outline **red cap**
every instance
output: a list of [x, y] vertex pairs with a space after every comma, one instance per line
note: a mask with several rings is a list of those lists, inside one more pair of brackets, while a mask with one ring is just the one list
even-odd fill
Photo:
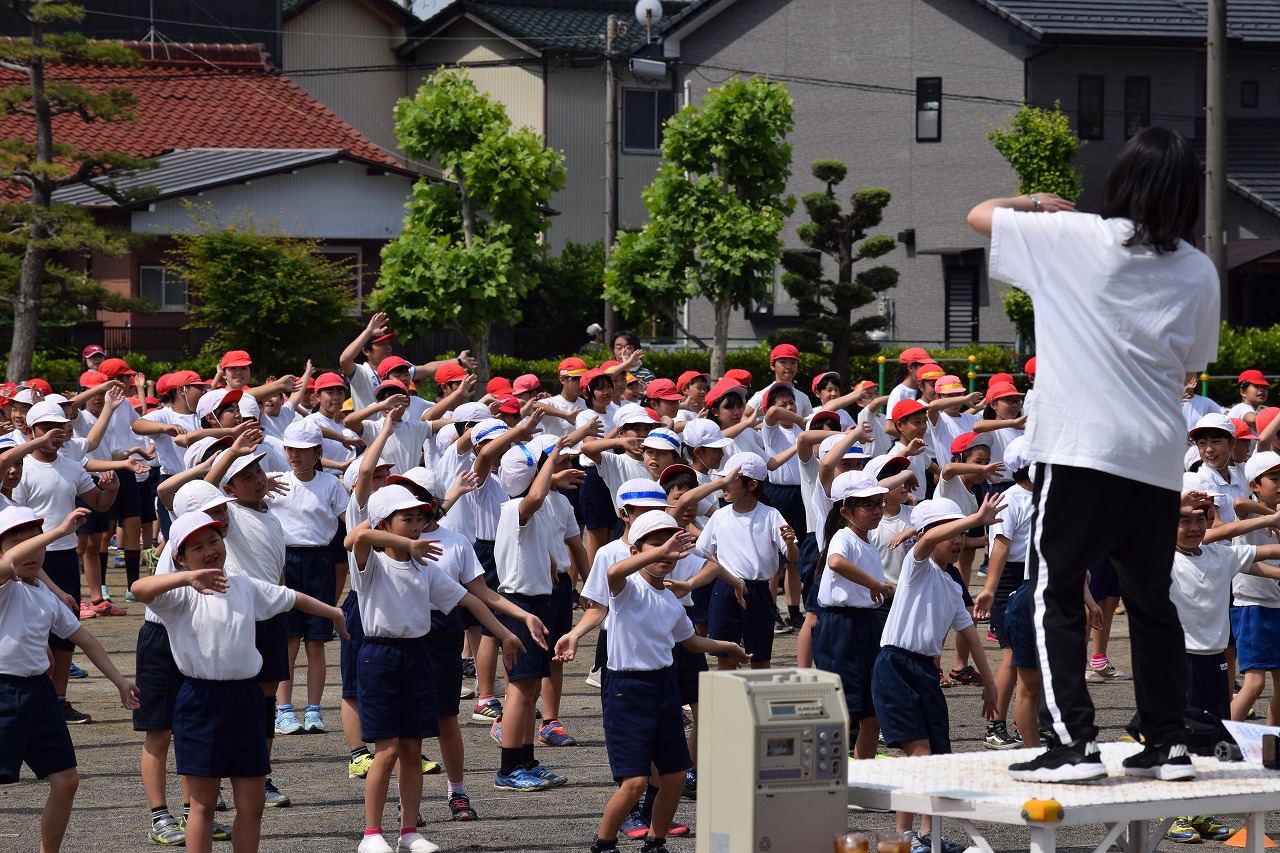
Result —
[[742, 395], [745, 399], [746, 389], [741, 384], [727, 376], [717, 382], [709, 392], [705, 400], [707, 406], [712, 406], [728, 393], [736, 393]]
[[989, 390], [997, 385], [1008, 384], [1014, 384], [1014, 380], [1012, 375], [1008, 373], [996, 373], [988, 378], [987, 385]]
[[380, 379], [385, 379], [390, 372], [401, 367], [408, 369], [413, 366], [406, 360], [397, 356], [388, 356], [377, 366], [376, 371]]
[[395, 379], [385, 379], [374, 389], [375, 397], [383, 391], [389, 389], [402, 394], [407, 394], [408, 390], [405, 384]]
[[1266, 386], [1270, 385], [1265, 376], [1261, 371], [1255, 369], [1251, 369], [1243, 372], [1239, 375], [1238, 384], [1248, 383], [1252, 385]]
[[817, 394], [819, 386], [829, 377], [835, 377], [839, 381], [841, 377], [839, 373], [834, 371], [826, 371], [815, 376], [811, 384], [812, 393]]
[[155, 390], [157, 394], [164, 395], [170, 390], [170, 382], [173, 375], [167, 373], [161, 375], [155, 382]]
[[98, 354], [102, 354], [105, 355], [105, 350], [100, 346], [95, 344], [93, 345], [89, 345], [84, 348], [82, 352], [82, 360], [86, 360], [91, 356]]
[[1280, 414], [1280, 408], [1272, 406], [1263, 408], [1256, 414], [1254, 427], [1260, 433], [1265, 430], [1270, 423]]
[[252, 361], [249, 355], [246, 351], [236, 350], [226, 352], [219, 363], [219, 367], [224, 369], [234, 367], [248, 367], [252, 365]]
[[43, 395], [48, 395], [54, 393], [51, 385], [45, 380], [38, 378], [32, 378], [25, 383], [26, 387], [38, 391]]
[[511, 394], [507, 393], [498, 396], [499, 403], [497, 411], [510, 414], [518, 414], [521, 408], [521, 404], [518, 398]]
[[838, 413], [834, 411], [823, 409], [819, 409], [814, 411], [810, 417], [808, 427], [812, 428], [817, 424], [823, 421], [832, 421], [836, 423], [840, 423], [840, 417]]
[[731, 380], [744, 387], [750, 387], [752, 380], [752, 375], [746, 369], [730, 369], [725, 373], [723, 378]]
[[894, 407], [891, 414], [891, 419], [896, 422], [912, 415], [918, 412], [924, 411], [928, 408], [917, 400], [900, 400]]
[[512, 393], [512, 386], [509, 380], [504, 377], [498, 376], [493, 376], [486, 385], [486, 392], [493, 395], [497, 396]]
[[799, 360], [799, 351], [794, 345], [784, 343], [776, 346], [771, 350], [769, 358], [770, 362], [777, 359], [786, 358]]
[[[168, 375], [168, 382], [166, 390], [180, 387], [188, 385], [209, 385], [210, 383], [200, 377], [198, 373], [188, 370], [183, 370]], [[157, 390], [160, 390], [159, 385], [157, 381]]]
[[930, 361], [930, 357], [928, 353], [925, 349], [918, 347], [912, 347], [903, 351], [899, 357], [899, 362], [903, 364], [912, 364]]
[[437, 384], [441, 385], [452, 382], [459, 381], [466, 375], [466, 371], [462, 366], [455, 362], [450, 362], [437, 369], [435, 373], [434, 379]]
[[1028, 360], [1024, 366], [1024, 373], [1027, 375], [1032, 376], [1036, 375], [1036, 369], [1037, 361], [1036, 357], [1033, 357]]
[[935, 363], [929, 362], [919, 364], [916, 375], [918, 380], [927, 381], [935, 381], [946, 374], [941, 367]]
[[587, 373], [588, 368], [586, 364], [581, 358], [575, 357], [569, 357], [564, 359], [559, 363], [558, 370], [558, 375], [562, 377], [571, 376], [580, 377]]
[[661, 417], [655, 410], [650, 407], [644, 407], [643, 406], [644, 410], [655, 423], [661, 423]]
[[1006, 382], [995, 384], [990, 386], [987, 394], [986, 402], [989, 404], [1003, 398], [1014, 397], [1020, 398], [1024, 396], [1011, 382]]
[[662, 378], [658, 378], [648, 384], [645, 393], [647, 397], [654, 400], [677, 401], [683, 399], [682, 394], [678, 391], [675, 383], [668, 379]]
[[596, 379], [606, 375], [606, 372], [602, 369], [598, 368], [594, 368], [586, 371], [581, 377], [581, 384], [584, 389], [592, 383]]
[[380, 343], [387, 342], [396, 338], [398, 333], [390, 332], [371, 339], [370, 343]]
[[146, 404], [151, 407], [159, 407], [159, 401], [156, 397], [152, 396], [148, 396], [144, 399]]
[[859, 382], [853, 387], [852, 391], [863, 391], [869, 388], [873, 388], [877, 387], [877, 382], [870, 380], [864, 380]]
[[516, 394], [539, 390], [541, 386], [541, 382], [535, 374], [524, 374], [517, 377], [511, 384], [512, 393]]
[[603, 371], [607, 371], [613, 367], [619, 366], [621, 362], [617, 360], [605, 360], [598, 368]]
[[896, 456], [878, 457], [885, 459], [878, 472], [877, 479], [883, 479], [906, 470], [910, 467], [910, 461], [907, 456], [897, 455]]
[[665, 485], [672, 478], [680, 474], [688, 474], [696, 477], [696, 471], [688, 465], [677, 463], [668, 466], [663, 471], [658, 480], [659, 485]]
[[134, 372], [123, 359], [115, 358], [107, 358], [99, 366], [98, 371], [109, 379], [113, 379], [128, 376], [133, 376]]
[[346, 383], [342, 376], [336, 373], [329, 372], [322, 374], [315, 379], [315, 390], [318, 392], [325, 389], [341, 387], [345, 389]]
[[1230, 418], [1235, 429], [1234, 436], [1236, 440], [1256, 440], [1258, 437], [1244, 420], [1234, 418]]
[[79, 379], [79, 385], [84, 388], [93, 388], [110, 381], [108, 377], [99, 371], [93, 370], [83, 372]]
[[984, 435], [983, 437], [974, 432], [965, 432], [956, 437], [952, 442], [950, 446], [950, 451], [953, 455], [962, 453], [972, 446], [985, 446], [990, 447], [990, 439]]
[[704, 379], [709, 387], [711, 383], [709, 375], [700, 371], [690, 370], [682, 373], [675, 383], [676, 390], [683, 393], [690, 383], [699, 378]]

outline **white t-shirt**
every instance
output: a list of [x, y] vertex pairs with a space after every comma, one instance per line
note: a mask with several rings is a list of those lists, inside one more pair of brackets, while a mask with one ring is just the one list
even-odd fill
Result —
[[619, 671], [654, 671], [664, 669], [673, 663], [673, 645], [693, 637], [694, 629], [683, 607], [670, 590], [655, 588], [638, 572], [627, 576], [625, 584], [617, 594], [610, 597], [609, 608], [612, 619], [607, 638], [609, 669]]
[[962, 412], [954, 417], [950, 416], [945, 413], [940, 413], [936, 423], [930, 423], [928, 429], [929, 444], [934, 457], [940, 466], [944, 465], [951, 460], [952, 455], [950, 449], [953, 441], [963, 433], [972, 431], [973, 424], [977, 422], [977, 417], [972, 414]]
[[424, 565], [414, 560], [398, 561], [377, 550], [370, 550], [364, 570], [354, 565], [350, 575], [352, 586], [359, 596], [361, 620], [366, 636], [412, 638], [425, 636], [431, 629], [431, 610], [450, 612], [466, 594], [466, 590], [450, 574], [429, 563]]
[[285, 429], [297, 419], [298, 414], [290, 401], [284, 400], [279, 415], [270, 415], [261, 410], [259, 417], [259, 422], [265, 434], [282, 440]]
[[[573, 421], [553, 416], [545, 416], [541, 423], [542, 430], [545, 434], [559, 438], [567, 434], [575, 428], [576, 416]], [[578, 413], [585, 407], [581, 399], [566, 400], [560, 393], [539, 401], [547, 406], [563, 412]]]
[[1240, 402], [1230, 408], [1226, 413], [1228, 417], [1243, 420], [1246, 414], [1256, 415], [1260, 408], [1248, 404], [1244, 402]]
[[885, 408], [886, 413], [891, 416], [895, 405], [904, 400], [916, 400], [920, 397], [917, 389], [913, 389], [902, 383], [899, 383], [890, 391]]
[[[162, 475], [171, 476], [186, 470], [183, 456], [186, 450], [177, 446], [172, 436], [162, 433], [147, 436], [154, 444]], [[141, 418], [153, 422], [180, 426], [192, 432], [198, 428], [198, 420], [194, 414], [187, 415], [179, 414], [172, 409], [163, 407], [149, 413]], [[143, 437], [137, 436], [139, 444]]]
[[[1029, 548], [1031, 533], [1031, 519], [1034, 506], [1033, 492], [1019, 485], [1015, 485], [1004, 492], [1005, 507], [1000, 513], [1000, 519], [989, 528], [990, 542], [994, 543], [996, 536], [1004, 536], [1009, 542], [1008, 562], [1026, 562]], [[1027, 577], [1028, 569], [1024, 566], [1023, 578]]]
[[873, 411], [868, 407], [864, 407], [859, 410], [856, 420], [858, 424], [870, 424], [873, 438], [869, 445], [864, 445], [872, 457], [882, 455], [888, 452], [895, 442], [885, 430], [885, 415]]
[[[998, 208], [993, 215], [990, 277], [1023, 288], [1035, 305], [1037, 354], [1042, 366], [1037, 373], [1037, 416], [1028, 429], [1028, 455], [1035, 461], [1093, 469], [1172, 490], [1180, 490], [1186, 430], [1180, 402], [1186, 372], [1201, 372], [1217, 355], [1219, 331], [1219, 283], [1211, 260], [1185, 241], [1173, 252], [1158, 254], [1148, 246], [1124, 247], [1134, 228], [1130, 220], [1070, 212], [1041, 214]], [[1142, 429], [1116, 429], [1116, 400], [1124, 400], [1126, 409], [1143, 413]]]
[[[599, 435], [603, 436], [612, 431], [615, 427], [614, 417], [618, 406], [610, 402], [603, 414], [586, 407], [579, 411], [575, 419], [573, 429], [579, 428], [586, 424], [591, 418], [595, 417], [599, 419]], [[579, 467], [595, 467], [596, 463], [583, 453], [579, 458]], [[588, 435], [588, 440], [595, 437]]]
[[882, 645], [889, 645], [930, 657], [938, 656], [942, 653], [943, 641], [949, 630], [960, 631], [972, 625], [973, 621], [964, 603], [960, 586], [939, 568], [931, 558], [917, 560], [913, 552], [906, 556], [888, 617], [882, 633]]
[[[338, 441], [326, 437], [322, 439], [323, 457], [330, 460], [340, 462], [352, 460], [356, 455], [355, 450], [344, 445]], [[360, 438], [355, 432], [347, 428], [339, 421], [332, 420], [320, 411], [315, 411], [305, 418], [321, 427], [340, 434], [347, 438]], [[323, 473], [327, 473], [331, 469], [326, 469]]]
[[856, 567], [877, 580], [884, 581], [884, 570], [876, 547], [869, 542], [864, 541], [846, 526], [839, 529], [833, 536], [828, 549], [828, 563], [822, 570], [817, 601], [824, 607], [847, 607], [870, 608], [878, 606], [873, 600], [869, 589], [838, 574], [830, 565], [830, 558], [837, 556], [843, 557]]
[[226, 506], [231, 522], [226, 539], [226, 547], [230, 559], [225, 569], [228, 575], [239, 574], [257, 579], [266, 583], [278, 584], [283, 582], [283, 573], [286, 556], [286, 539], [284, 530], [275, 514], [275, 506], [267, 510], [256, 510], [233, 501]]
[[[1235, 576], [1232, 581], [1232, 590], [1234, 595], [1232, 603], [1237, 606], [1259, 606], [1273, 608], [1280, 608], [1280, 582], [1268, 578], [1241, 573]], [[1268, 530], [1256, 530], [1245, 535], [1244, 542], [1256, 546], [1275, 544], [1276, 540], [1272, 538]], [[1270, 566], [1280, 566], [1280, 561], [1265, 561]]]
[[376, 401], [374, 391], [381, 382], [375, 369], [366, 361], [356, 364], [353, 373], [348, 377], [350, 394], [354, 410], [363, 409], [373, 405]]
[[780, 561], [779, 553], [786, 548], [780, 529], [786, 522], [778, 511], [772, 507], [758, 503], [749, 512], [743, 513], [730, 506], [723, 508], [712, 515], [698, 540], [698, 547], [705, 552], [713, 555], [717, 562], [735, 575], [745, 580], [759, 581], [771, 579], [777, 572]]
[[1169, 596], [1176, 606], [1183, 629], [1186, 651], [1196, 654], [1211, 654], [1224, 651], [1230, 639], [1229, 605], [1230, 601], [1230, 580], [1248, 570], [1256, 558], [1257, 548], [1251, 545], [1216, 542], [1201, 544], [1201, 556], [1191, 556], [1175, 550]]
[[642, 458], [637, 460], [625, 452], [615, 453], [610, 451], [602, 454], [598, 466], [600, 477], [608, 489], [616, 512], [622, 508], [617, 499], [618, 489], [629, 479], [652, 479], [649, 471]]
[[815, 536], [819, 549], [826, 543], [823, 536], [826, 518], [831, 508], [832, 504], [820, 482], [820, 462], [815, 454], [807, 462], [798, 459], [797, 453], [797, 460], [800, 477], [801, 495], [805, 505], [807, 531]]
[[908, 461], [910, 470], [915, 474], [917, 485], [910, 493], [917, 502], [926, 499], [927, 489], [927, 473], [930, 461], [927, 452], [923, 452], [910, 456], [905, 455], [906, 446], [900, 442], [895, 442], [889, 451], [890, 455], [903, 455]]
[[485, 573], [479, 561], [470, 540], [452, 530], [438, 526], [436, 529], [423, 534], [421, 538], [437, 540], [439, 546], [444, 553], [440, 559], [432, 563], [432, 567], [441, 571], [458, 583], [464, 586]]
[[900, 509], [896, 516], [883, 516], [879, 524], [869, 532], [869, 539], [875, 546], [880, 556], [885, 578], [888, 582], [898, 584], [903, 563], [907, 555], [914, 546], [914, 537], [904, 542], [896, 548], [890, 549], [889, 544], [893, 537], [910, 527], [909, 512], [905, 509]]
[[1195, 395], [1181, 404], [1188, 433], [1192, 429], [1203, 415], [1211, 413], [1221, 413], [1223, 409], [1220, 404], [1207, 397], [1199, 395]]
[[[95, 489], [94, 481], [81, 463], [60, 455], [51, 463], [42, 462], [29, 454], [24, 460], [21, 480], [12, 491], [12, 502], [30, 508], [43, 522], [43, 532], [50, 532], [59, 525], [74, 511], [76, 498]], [[48, 551], [75, 550], [78, 537], [74, 531], [47, 546]]]
[[792, 389], [794, 393], [797, 414], [806, 418], [813, 413], [813, 404], [807, 395], [790, 383], [781, 383], [774, 381], [755, 393], [747, 402], [747, 407], [751, 408], [761, 415], [766, 414], [762, 408], [766, 393], [776, 385], [781, 384]]
[[291, 609], [296, 602], [296, 591], [284, 586], [268, 583], [249, 577], [228, 577], [227, 592], [205, 595], [186, 585], [161, 594], [149, 605], [168, 630], [171, 652], [179, 669], [186, 677], [220, 681], [253, 679], [261, 669], [262, 659], [255, 646], [255, 623]]
[[549, 543], [552, 561], [556, 567], [558, 574], [565, 574], [571, 567], [571, 558], [567, 540], [581, 535], [581, 529], [574, 514], [573, 506], [566, 497], [553, 489], [548, 495], [543, 505], [543, 510], [549, 512], [553, 515], [552, 535]]
[[733, 448], [725, 448], [725, 459], [733, 453], [742, 452], [754, 453], [767, 462], [769, 456], [767, 452], [759, 429], [753, 427], [742, 430], [733, 440]]
[[970, 487], [965, 483], [960, 475], [955, 475], [950, 478], [940, 475], [934, 496], [951, 500], [956, 503], [964, 515], [971, 515], [976, 512], [978, 507], [977, 500]]
[[[799, 427], [794, 425], [779, 424], [771, 426], [765, 423], [760, 432], [767, 453], [770, 457], [787, 450], [795, 444], [801, 431]], [[775, 485], [799, 485], [801, 481], [798, 456], [793, 454], [790, 459], [774, 470], [768, 472], [768, 481]]]
[[[432, 427], [430, 421], [414, 420], [403, 420], [395, 425], [395, 429], [384, 446], [382, 457], [394, 463], [394, 473], [402, 473], [422, 464], [424, 444], [429, 441], [432, 433]], [[381, 432], [383, 424], [383, 417], [366, 419], [362, 425], [362, 437], [367, 446], [371, 446]]]
[[521, 499], [517, 498], [506, 502], [502, 507], [498, 521], [494, 553], [500, 592], [532, 596], [550, 595], [553, 587], [553, 575], [556, 569], [552, 561], [552, 543], [554, 538], [561, 537], [562, 527], [556, 514], [543, 506], [521, 526], [519, 512]]
[[64, 640], [80, 628], [80, 622], [76, 615], [42, 583], [30, 584], [14, 579], [0, 585], [0, 674], [19, 677], [39, 676], [49, 669], [48, 636], [51, 632]]
[[[1004, 449], [1015, 439], [1024, 435], [1024, 430], [1020, 430], [1013, 427], [1000, 428], [983, 434], [990, 440], [990, 459], [992, 463], [1004, 462]], [[1012, 472], [1007, 469], [994, 477], [992, 482], [1012, 482]]]
[[275, 515], [284, 532], [286, 545], [290, 547], [312, 547], [328, 545], [337, 531], [350, 497], [338, 478], [317, 473], [308, 481], [301, 481], [292, 470], [283, 474], [283, 481], [289, 490], [285, 495], [268, 494], [268, 503], [271, 513]]
[[1203, 463], [1198, 471], [1203, 489], [1207, 492], [1216, 492], [1222, 496], [1213, 499], [1219, 517], [1223, 523], [1230, 523], [1238, 520], [1234, 507], [1234, 499], [1238, 497], [1248, 498], [1252, 497], [1251, 490], [1240, 466], [1228, 464], [1226, 471], [1230, 478], [1224, 477], [1224, 472]]
[[[623, 539], [616, 539], [602, 546], [598, 549], [580, 595], [585, 599], [608, 608], [611, 596], [608, 583], [608, 571], [611, 566], [630, 556], [630, 543]], [[606, 614], [605, 618], [600, 627], [605, 630], [610, 629], [610, 615]]]

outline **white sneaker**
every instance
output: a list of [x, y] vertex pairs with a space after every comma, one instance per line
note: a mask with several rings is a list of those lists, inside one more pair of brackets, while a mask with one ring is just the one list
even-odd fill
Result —
[[477, 694], [476, 690], [474, 686], [469, 686], [465, 680], [461, 686], [460, 699], [471, 699], [476, 698]]
[[397, 849], [400, 853], [439, 853], [440, 847], [427, 839], [419, 833], [415, 832], [400, 837]]
[[1108, 663], [1106, 666], [1100, 669], [1090, 666], [1086, 672], [1086, 681], [1097, 682], [1108, 682], [1130, 680], [1130, 676]]
[[601, 671], [598, 669], [592, 669], [585, 679], [585, 683], [598, 689], [601, 688]]
[[372, 835], [364, 837], [358, 847], [358, 853], [394, 853], [393, 849], [382, 835]]

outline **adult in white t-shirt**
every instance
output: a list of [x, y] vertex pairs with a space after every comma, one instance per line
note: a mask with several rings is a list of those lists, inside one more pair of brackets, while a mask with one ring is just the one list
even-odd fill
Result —
[[[1115, 563], [1124, 597], [1137, 602], [1143, 618], [1132, 625], [1132, 658], [1137, 708], [1148, 749], [1126, 760], [1126, 766], [1164, 779], [1195, 775], [1185, 751], [1185, 664], [1180, 623], [1169, 594], [1186, 438], [1181, 398], [1185, 383], [1217, 357], [1220, 284], [1211, 261], [1191, 244], [1199, 211], [1201, 166], [1191, 145], [1173, 130], [1152, 127], [1139, 133], [1120, 151], [1103, 187], [1097, 215], [1075, 212], [1073, 203], [1048, 194], [987, 200], [970, 211], [968, 222], [991, 240], [990, 276], [1023, 289], [1034, 302], [1037, 355], [1045, 355], [1045, 370], [1037, 375], [1036, 415], [1027, 428], [1028, 456], [1036, 462], [1037, 511], [1030, 562], [1035, 626], [1047, 709], [1062, 746], [1014, 767], [1019, 779], [1093, 779], [1107, 775], [1097, 751], [1093, 708], [1085, 683], [1084, 607], [1081, 592], [1087, 567], [1106, 555]], [[1140, 423], [1125, 424], [1116, 411], [1117, 399], [1127, 411], [1142, 412]]]

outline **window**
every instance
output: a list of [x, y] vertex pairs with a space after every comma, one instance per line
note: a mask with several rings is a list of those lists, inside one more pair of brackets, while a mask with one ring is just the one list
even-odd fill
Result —
[[1250, 109], [1256, 109], [1259, 105], [1259, 82], [1256, 80], [1242, 80], [1240, 91], [1240, 104], [1241, 108]]
[[916, 79], [916, 142], [941, 141], [941, 117], [942, 77], [926, 77]]
[[1080, 75], [1078, 79], [1078, 112], [1077, 121], [1079, 138], [1087, 140], [1102, 140], [1104, 133], [1104, 77], [1100, 75]]
[[160, 312], [186, 312], [188, 307], [186, 282], [171, 269], [162, 265], [141, 265], [139, 269], [139, 296], [157, 305]]
[[324, 246], [315, 250], [315, 254], [322, 256], [327, 260], [345, 269], [349, 274], [350, 287], [356, 299], [356, 304], [352, 315], [358, 315], [363, 309], [363, 269], [361, 261], [361, 252], [360, 247]]
[[1150, 125], [1151, 102], [1150, 77], [1125, 77], [1125, 101], [1124, 105], [1125, 121], [1125, 139], [1129, 138]]
[[623, 150], [630, 153], [655, 153], [660, 150], [664, 122], [674, 113], [674, 97], [672, 91], [653, 89], [623, 89], [622, 136]]

